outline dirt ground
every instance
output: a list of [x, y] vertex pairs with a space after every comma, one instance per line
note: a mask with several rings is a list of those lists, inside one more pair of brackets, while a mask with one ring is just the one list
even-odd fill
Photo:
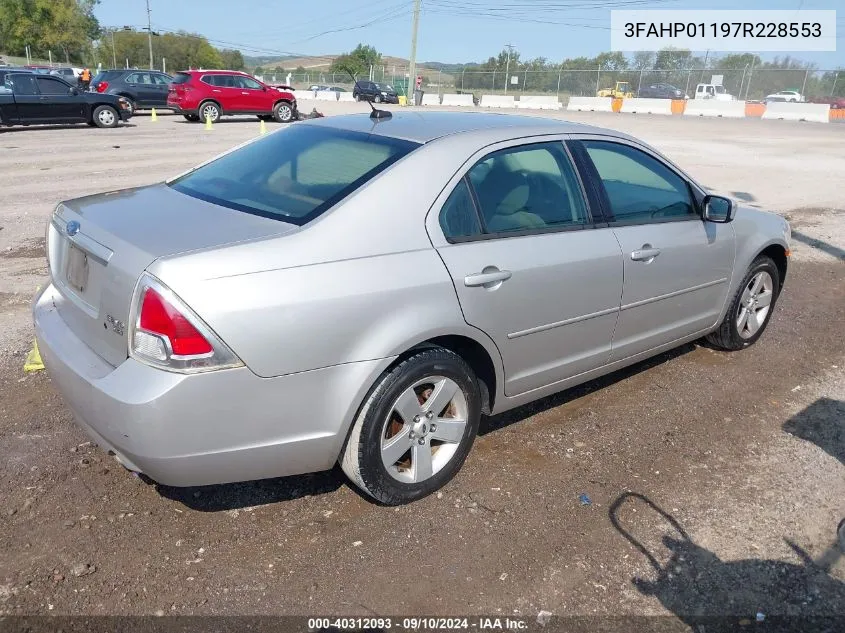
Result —
[[[144, 482], [88, 442], [52, 387], [48, 373], [23, 374], [22, 366], [32, 338], [28, 304], [37, 285], [44, 283], [43, 232], [50, 211], [63, 198], [162, 180], [259, 133], [257, 119], [224, 121], [209, 131], [174, 116], [138, 116], [122, 129], [11, 129], [0, 134], [0, 615], [296, 614], [301, 615], [482, 615], [519, 617], [534, 622], [541, 612], [562, 616], [673, 616], [670, 621], [692, 626], [699, 615], [732, 615], [754, 621], [757, 617], [845, 615], [845, 557], [835, 546], [835, 527], [845, 515], [845, 220], [840, 175], [845, 172], [845, 126], [756, 120], [690, 120], [679, 117], [570, 113], [553, 115], [627, 131], [650, 142], [709, 187], [787, 215], [794, 226], [795, 252], [784, 291], [769, 329], [754, 348], [730, 355], [692, 344], [622, 372], [487, 421], [462, 473], [440, 493], [408, 507], [385, 508], [372, 504], [347, 484], [339, 470], [307, 476], [195, 489], [173, 489]], [[359, 109], [360, 104], [332, 104], [328, 112]]]

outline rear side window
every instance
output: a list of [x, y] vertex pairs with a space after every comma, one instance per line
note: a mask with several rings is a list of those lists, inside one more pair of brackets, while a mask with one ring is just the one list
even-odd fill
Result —
[[182, 193], [230, 208], [301, 225], [318, 216], [418, 146], [408, 141], [312, 125], [295, 125], [251, 143], [173, 181], [169, 184]]
[[171, 83], [171, 79], [168, 75], [163, 75], [153, 74], [152, 77], [154, 83], [158, 85], [167, 85]]
[[38, 94], [34, 75], [27, 75], [20, 74], [8, 76], [6, 81], [8, 85], [10, 78], [11, 80], [14, 94], [19, 95], [26, 95], [26, 96]]
[[191, 75], [187, 73], [176, 73], [170, 83], [175, 84], [183, 84], [189, 82], [191, 79]]
[[440, 219], [440, 224], [445, 236], [450, 239], [471, 237], [481, 233], [481, 228], [476, 210], [469, 187], [464, 177], [453, 191], [441, 210]]

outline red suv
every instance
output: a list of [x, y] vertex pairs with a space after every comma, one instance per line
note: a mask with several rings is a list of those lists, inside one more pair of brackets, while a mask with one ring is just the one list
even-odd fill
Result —
[[176, 73], [169, 86], [167, 105], [190, 121], [210, 120], [215, 123], [222, 115], [258, 115], [260, 119], [269, 120], [274, 119], [279, 122], [289, 122], [296, 118], [296, 100], [291, 92], [266, 85], [248, 74], [236, 71], [214, 70], [199, 71], [191, 70]]

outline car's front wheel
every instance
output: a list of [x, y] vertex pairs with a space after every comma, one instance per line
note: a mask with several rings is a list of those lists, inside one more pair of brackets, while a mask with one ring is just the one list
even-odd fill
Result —
[[118, 113], [113, 107], [106, 105], [101, 105], [96, 108], [93, 113], [93, 122], [97, 127], [104, 128], [113, 128], [117, 126], [120, 120]]
[[778, 269], [773, 260], [766, 256], [759, 256], [751, 265], [733, 299], [722, 323], [717, 330], [707, 336], [707, 340], [716, 347], [728, 351], [744, 349], [757, 341], [763, 333], [771, 318], [780, 290], [780, 277]]
[[382, 96], [380, 95], [376, 95], [374, 99], [375, 103], [380, 104], [382, 101]]
[[282, 101], [276, 104], [273, 109], [273, 117], [277, 122], [284, 123], [290, 122], [293, 118], [293, 109], [290, 103]]
[[477, 380], [473, 371], [461, 357], [447, 349], [434, 348], [418, 351], [382, 375], [359, 412], [340, 460], [342, 469], [356, 485], [379, 502], [389, 505], [401, 505], [425, 497], [445, 485], [458, 472], [471, 448], [477, 433], [480, 417], [480, 398]]

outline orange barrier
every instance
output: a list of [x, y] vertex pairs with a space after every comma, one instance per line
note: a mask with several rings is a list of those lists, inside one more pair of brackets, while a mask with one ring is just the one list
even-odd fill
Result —
[[830, 109], [830, 120], [845, 120], [845, 109]]
[[746, 103], [745, 109], [745, 113], [746, 117], [762, 117], [766, 110], [765, 104], [759, 103]]
[[612, 101], [612, 111], [616, 113], [619, 113], [621, 109], [623, 101], [623, 99], [619, 98], [613, 98]]
[[685, 112], [686, 100], [682, 99], [672, 100], [671, 106], [671, 110], [673, 115], [681, 115]]

